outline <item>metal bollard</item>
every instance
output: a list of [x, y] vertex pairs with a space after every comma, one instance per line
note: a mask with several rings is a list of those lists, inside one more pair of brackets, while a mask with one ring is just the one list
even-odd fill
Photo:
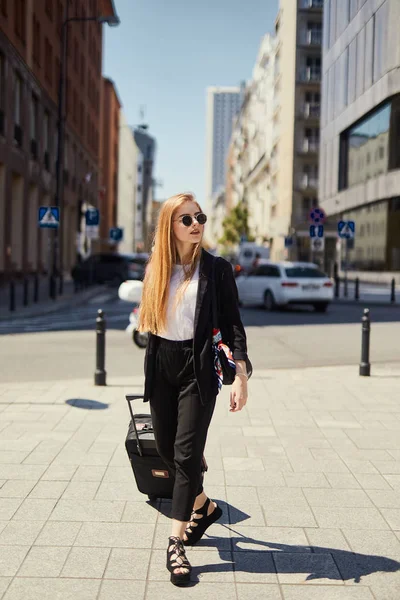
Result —
[[104, 318], [104, 314], [102, 310], [98, 310], [98, 315], [96, 319], [96, 369], [95, 373], [94, 382], [96, 386], [106, 386], [105, 356], [105, 341], [106, 323]]
[[11, 311], [15, 311], [15, 283], [13, 279], [11, 279], [10, 282], [10, 286], [9, 305], [9, 310]]
[[60, 273], [59, 280], [59, 287], [58, 292], [60, 296], [63, 294], [64, 283], [63, 274], [64, 273]]
[[340, 290], [340, 279], [338, 275], [336, 275], [335, 280], [335, 298], [339, 298]]
[[35, 272], [34, 277], [34, 294], [33, 299], [34, 303], [37, 303], [39, 299], [39, 279], [38, 274], [39, 273]]
[[49, 277], [49, 296], [51, 299], [56, 300], [57, 297], [56, 292], [56, 281], [55, 277], [53, 273], [51, 273]]
[[390, 300], [392, 304], [393, 303], [395, 302], [395, 279], [393, 278], [391, 282], [391, 296]]
[[29, 281], [27, 277], [24, 277], [23, 284], [23, 306], [27, 306], [28, 304], [28, 296], [29, 286], [28, 288]]
[[355, 281], [355, 300], [359, 300], [359, 278], [357, 277]]
[[347, 275], [346, 273], [344, 280], [344, 297], [347, 298], [348, 296], [348, 280]]
[[369, 361], [370, 341], [370, 329], [371, 331], [370, 313], [369, 309], [365, 308], [362, 320], [362, 335], [361, 358], [361, 362], [359, 366], [359, 376], [370, 376], [370, 368], [371, 366]]

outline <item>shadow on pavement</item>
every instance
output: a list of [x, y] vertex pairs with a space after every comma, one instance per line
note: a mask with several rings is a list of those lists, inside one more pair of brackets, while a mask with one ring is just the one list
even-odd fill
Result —
[[[247, 573], [294, 574], [304, 573], [305, 577], [304, 581], [311, 581], [327, 579], [338, 581], [351, 581], [361, 584], [362, 578], [374, 573], [392, 573], [400, 571], [400, 562], [383, 556], [362, 554], [335, 548], [262, 541], [242, 534], [232, 526], [248, 519], [249, 515], [223, 501], [216, 500], [220, 506], [224, 508], [224, 513], [218, 523], [230, 531], [230, 537], [226, 538], [205, 535], [196, 545], [196, 548], [206, 548], [215, 547], [219, 552], [224, 564], [205, 564], [200, 567], [193, 567], [194, 584], [198, 583], [202, 574], [206, 572], [217, 573], [239, 571]], [[162, 514], [169, 516], [171, 502], [163, 500], [159, 509]], [[238, 544], [251, 544], [256, 545], [257, 549], [245, 549]], [[227, 538], [231, 542], [229, 551], [226, 544]]]
[[83, 399], [69, 399], [64, 402], [67, 404], [74, 407], [89, 410], [103, 410], [109, 408], [109, 404], [101, 402], [95, 400]]

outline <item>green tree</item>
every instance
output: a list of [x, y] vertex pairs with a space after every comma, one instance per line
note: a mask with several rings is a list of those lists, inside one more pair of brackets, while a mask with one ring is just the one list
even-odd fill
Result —
[[234, 207], [224, 220], [223, 225], [224, 232], [219, 242], [222, 246], [227, 247], [236, 245], [240, 242], [241, 236], [245, 236], [248, 241], [253, 241], [255, 240], [254, 236], [250, 233], [248, 222], [249, 213], [246, 203], [242, 201]]

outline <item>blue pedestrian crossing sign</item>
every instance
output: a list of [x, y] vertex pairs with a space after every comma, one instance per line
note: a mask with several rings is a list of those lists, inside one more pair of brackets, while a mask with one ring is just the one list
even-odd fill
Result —
[[346, 239], [354, 239], [355, 235], [355, 221], [343, 221], [343, 220], [338, 222], [338, 234], [339, 238]]
[[324, 226], [322, 225], [311, 225], [309, 229], [309, 234], [310, 238], [322, 238], [324, 235]]
[[85, 213], [85, 218], [86, 226], [88, 227], [92, 227], [99, 226], [100, 214], [99, 210], [96, 208], [89, 208]]
[[38, 214], [38, 224], [40, 228], [58, 228], [60, 221], [60, 212], [59, 207], [49, 206], [40, 206]]
[[285, 243], [284, 241], [285, 248], [288, 248], [293, 246], [294, 242], [294, 240], [293, 236], [286, 236], [285, 239]]
[[123, 230], [122, 228], [114, 227], [116, 228], [111, 228], [109, 232], [109, 237], [110, 241], [114, 243], [121, 242], [123, 239]]

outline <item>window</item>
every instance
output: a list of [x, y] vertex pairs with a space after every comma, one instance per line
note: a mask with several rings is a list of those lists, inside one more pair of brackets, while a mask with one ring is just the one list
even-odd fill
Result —
[[45, 39], [45, 58], [46, 56], [45, 65], [45, 77], [47, 82], [51, 85], [53, 82], [53, 74], [52, 70], [53, 66], [52, 49], [52, 47], [47, 37]]
[[336, 40], [336, 21], [337, 5], [337, 1], [335, 0], [330, 0], [330, 21], [329, 26], [330, 24], [329, 35], [329, 47], [332, 47]]
[[365, 90], [372, 86], [374, 67], [374, 25], [375, 17], [372, 17], [366, 25], [365, 30], [365, 44], [364, 57], [365, 65], [364, 76], [364, 80]]
[[357, 41], [358, 40], [354, 39], [349, 46], [348, 53], [348, 70], [347, 93], [347, 104], [350, 104], [354, 102], [356, 97], [356, 74], [357, 46]]
[[33, 46], [32, 50], [33, 60], [36, 65], [40, 67], [41, 57], [41, 50], [40, 27], [40, 23], [34, 14], [32, 22], [33, 36]]
[[4, 110], [5, 104], [5, 84], [6, 80], [5, 73], [5, 57], [0, 51], [0, 109]]
[[8, 13], [7, 6], [8, 0], [0, 0], [1, 8], [1, 14], [5, 17], [9, 16], [8, 15]]
[[364, 89], [364, 59], [365, 37], [366, 31], [364, 27], [357, 36], [356, 45], [356, 65], [357, 63], [356, 72], [356, 99], [363, 93]]
[[15, 73], [15, 80], [14, 103], [14, 123], [19, 126], [21, 126], [22, 91], [23, 84], [22, 79], [18, 73]]
[[389, 5], [386, 1], [375, 14], [374, 25], [374, 56], [373, 81], [376, 82], [385, 72], [387, 64], [387, 49], [388, 37], [386, 29], [386, 25], [388, 22], [388, 9]]
[[260, 265], [260, 266], [256, 268], [253, 274], [256, 276], [260, 276], [271, 277], [279, 278], [281, 275], [278, 267], [274, 265]]
[[52, 20], [53, 16], [53, 0], [45, 0], [45, 11], [50, 20]]
[[296, 267], [285, 268], [286, 277], [290, 278], [325, 278], [328, 276], [323, 272], [317, 268], [309, 267], [298, 266]]
[[15, 33], [25, 46], [26, 38], [26, 13], [27, 15], [26, 6], [26, 0], [14, 0], [14, 25]]
[[49, 146], [50, 124], [50, 115], [47, 109], [44, 113], [43, 126], [43, 139], [44, 151], [47, 152], [49, 151]]
[[31, 97], [30, 116], [30, 130], [31, 140], [38, 140], [38, 99], [33, 93]]
[[358, 11], [358, 0], [350, 0], [350, 20], [352, 20], [357, 13]]
[[335, 2], [336, 4], [336, 40], [340, 36], [348, 24], [350, 12], [349, 11], [349, 0], [340, 0]]

